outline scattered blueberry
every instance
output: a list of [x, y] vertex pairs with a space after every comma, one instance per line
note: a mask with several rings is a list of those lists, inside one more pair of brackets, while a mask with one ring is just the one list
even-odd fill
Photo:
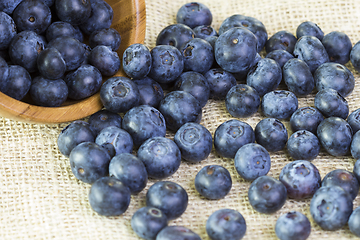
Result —
[[243, 118], [248, 117], [252, 115], [257, 112], [260, 105], [260, 97], [258, 93], [255, 89], [248, 85], [244, 84], [237, 84], [230, 89], [227, 94], [225, 100], [225, 105], [228, 112], [234, 117]]
[[168, 226], [164, 228], [163, 228], [156, 237], [156, 240], [201, 240], [200, 236], [191, 230], [185, 227], [181, 226]]
[[324, 35], [323, 31], [320, 28], [316, 23], [310, 21], [307, 21], [303, 22], [297, 27], [296, 32], [296, 37], [299, 39], [304, 36], [313, 36], [317, 38], [321, 41], [323, 39]]
[[350, 53], [350, 60], [353, 66], [357, 72], [360, 72], [360, 41], [356, 43], [353, 47]]
[[280, 49], [278, 50], [274, 50], [268, 53], [265, 57], [265, 58], [269, 58], [274, 60], [279, 64], [280, 68], [284, 68], [283, 67], [287, 61], [294, 58], [294, 56], [292, 54], [285, 50], [280, 50]]
[[93, 114], [89, 117], [88, 122], [93, 130], [96, 134], [96, 135], [103, 129], [110, 126], [114, 126], [120, 128], [121, 128], [122, 123], [122, 119], [120, 115], [116, 113], [111, 112], [105, 109], [103, 109]]
[[140, 95], [140, 101], [139, 105], [148, 105], [153, 107], [158, 108], [160, 102], [164, 97], [164, 92], [160, 84], [154, 80], [148, 77], [146, 77], [138, 80], [134, 80], [134, 81], [138, 87], [138, 88]]
[[218, 36], [218, 34], [216, 30], [212, 27], [209, 25], [201, 25], [194, 28], [193, 29], [196, 38], [201, 38], [206, 40], [206, 38], [213, 36]]
[[190, 2], [192, 3], [187, 3], [180, 7], [180, 8], [177, 13], [176, 18], [177, 23], [185, 24], [191, 28], [194, 28], [198, 26], [205, 25], [211, 25], [212, 21], [212, 14], [210, 10], [207, 6], [202, 3], [198, 2]]
[[318, 155], [320, 151], [321, 146], [319, 141], [315, 134], [309, 131], [305, 130], [301, 130], [294, 132], [289, 138], [287, 144], [287, 149], [290, 156], [295, 160], [306, 160], [310, 161], [315, 159]]
[[156, 41], [156, 45], [169, 45], [179, 49], [186, 43], [195, 37], [195, 33], [194, 32], [191, 28], [186, 25], [181, 23], [176, 23], [178, 24], [173, 24], [168, 26], [161, 30], [161, 31], [158, 35]]
[[283, 149], [286, 145], [288, 139], [288, 135], [287, 130], [283, 123], [277, 119], [275, 118], [267, 118], [263, 119], [256, 125], [255, 130], [255, 136], [256, 142], [264, 147], [267, 151], [271, 152], [275, 152]]
[[360, 159], [360, 133], [357, 132], [353, 135], [350, 147], [351, 154], [353, 158], [357, 160]]
[[360, 237], [360, 227], [359, 229], [360, 221], [360, 207], [357, 207], [352, 213], [349, 218], [348, 223], [348, 224], [350, 231], [358, 237]]
[[304, 240], [308, 238], [310, 234], [311, 230], [311, 226], [310, 222], [307, 217], [303, 214], [299, 212], [295, 211], [292, 211], [282, 215], [277, 219], [275, 227], [275, 232], [277, 236], [280, 240]]
[[321, 90], [315, 95], [314, 102], [315, 107], [326, 117], [339, 117], [343, 119], [346, 119], [349, 113], [349, 108], [347, 100], [338, 92], [334, 89], [330, 88], [325, 88]]
[[130, 78], [137, 79], [145, 78], [149, 73], [151, 69], [152, 63], [152, 58], [150, 52], [150, 50], [145, 45], [138, 43], [130, 45], [130, 46], [124, 51], [122, 59], [122, 66], [124, 71]]
[[313, 107], [301, 107], [296, 110], [292, 115], [290, 119], [290, 123], [291, 129], [294, 133], [295, 132], [299, 130], [306, 130], [312, 132], [312, 133], [317, 134], [317, 128], [320, 123], [324, 120], [324, 118], [318, 109], [317, 109]]
[[183, 56], [184, 64], [184, 71], [193, 71], [201, 73], [205, 73], [212, 67], [214, 60], [214, 51], [210, 43], [204, 39], [198, 38], [193, 38], [183, 45], [180, 49]]
[[356, 161], [354, 165], [353, 172], [353, 173], [357, 179], [360, 185], [360, 163], [359, 159], [357, 160]]
[[291, 54], [293, 53], [295, 45], [297, 41], [297, 39], [291, 32], [284, 30], [277, 32], [269, 38], [266, 42], [265, 49], [268, 54], [276, 50], [284, 50]]
[[115, 126], [108, 126], [100, 131], [97, 136], [95, 140], [97, 144], [101, 145], [109, 143], [114, 147], [115, 151], [115, 155], [117, 155], [121, 153], [131, 153], [133, 149], [133, 140], [130, 134], [126, 131]]
[[350, 53], [352, 48], [352, 44], [350, 39], [345, 33], [337, 31], [333, 31], [327, 34], [326, 34], [322, 40], [322, 42], [329, 56], [331, 62], [334, 62], [345, 65], [350, 59]]
[[213, 68], [204, 74], [204, 77], [207, 79], [208, 85], [210, 89], [210, 93], [209, 98], [211, 98], [217, 100], [225, 100], [226, 96], [226, 95], [231, 88], [236, 85], [236, 80], [234, 76], [230, 73], [220, 68]]
[[354, 200], [358, 194], [359, 190], [359, 183], [357, 179], [353, 173], [343, 169], [338, 169], [331, 171], [323, 178], [322, 182], [322, 186], [326, 187], [337, 186], [338, 186], [344, 189], [350, 196], [352, 200]]
[[88, 58], [89, 63], [94, 66], [100, 71], [103, 76], [112, 76], [119, 70], [121, 65], [121, 61], [117, 53], [118, 52], [113, 51], [109, 46], [99, 45], [92, 49]]
[[261, 102], [261, 109], [264, 115], [267, 117], [275, 118], [280, 119], [289, 119], [293, 113], [297, 110], [298, 106], [298, 100], [296, 96], [293, 92], [284, 90], [275, 90], [270, 92], [269, 92], [264, 95]]
[[357, 109], [351, 112], [347, 119], [347, 121], [350, 125], [353, 131], [353, 135], [354, 134], [359, 130], [360, 130], [360, 108]]

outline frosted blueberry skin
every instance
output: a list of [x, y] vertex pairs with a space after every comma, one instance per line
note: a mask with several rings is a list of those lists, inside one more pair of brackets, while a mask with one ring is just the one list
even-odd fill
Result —
[[13, 37], [17, 34], [17, 28], [15, 23], [13, 19], [9, 15], [4, 12], [0, 12], [0, 27], [1, 25], [0, 34], [0, 50], [7, 50]]
[[166, 121], [166, 125], [169, 130], [176, 131], [184, 124], [188, 122], [192, 122], [199, 123], [201, 120], [202, 114], [202, 110], [198, 100], [189, 93], [182, 91], [172, 91], [166, 95], [161, 101], [158, 108], [163, 115]]
[[66, 71], [66, 64], [59, 51], [55, 48], [47, 48], [42, 51], [39, 54], [37, 58], [37, 66], [39, 71], [42, 76], [48, 79], [54, 79], [52, 80], [58, 79], [63, 77]]
[[199, 103], [201, 107], [201, 108], [205, 106], [209, 98], [210, 92], [209, 84], [208, 83], [205, 77], [200, 73], [194, 71], [191, 71], [187, 72], [183, 72], [177, 79], [174, 86], [173, 90], [184, 91], [190, 93]]
[[183, 57], [180, 51], [176, 48], [172, 46], [164, 45], [160, 45], [153, 48], [150, 52], [152, 61], [151, 65], [151, 69], [148, 76], [156, 81], [161, 84], [167, 84], [172, 82], [176, 80], [180, 75], [183, 71], [184, 67], [184, 62]]
[[193, 27], [194, 34], [195, 32], [195, 37], [198, 38], [205, 39], [212, 36], [218, 36], [218, 34], [216, 30], [212, 27], [209, 25], [201, 25], [194, 28]]
[[351, 154], [353, 158], [357, 160], [360, 159], [360, 133], [357, 132], [353, 135], [352, 140], [350, 147]]
[[359, 229], [360, 221], [360, 207], [357, 207], [352, 213], [349, 218], [348, 224], [350, 231], [358, 237], [360, 237], [360, 227]]
[[252, 115], [257, 112], [260, 105], [260, 97], [256, 90], [250, 86], [243, 84], [239, 84], [232, 87], [228, 92], [225, 99], [225, 105], [228, 112], [234, 117], [243, 118], [248, 117]]
[[250, 31], [256, 36], [257, 44], [256, 51], [259, 52], [263, 49], [268, 38], [267, 30], [262, 22], [255, 18], [238, 14], [236, 14], [229, 17], [223, 21], [219, 29], [219, 35], [221, 35], [227, 31], [232, 28], [239, 27], [246, 29]]
[[245, 122], [240, 121], [236, 119], [232, 119], [225, 122], [219, 125], [215, 131], [214, 136], [214, 146], [218, 154], [224, 157], [229, 158], [234, 158], [236, 153], [239, 148], [246, 144], [255, 142], [255, 135], [253, 130], [251, 126]]
[[89, 0], [65, 0], [61, 1], [57, 0], [55, 2], [56, 15], [61, 21], [68, 22], [73, 25], [78, 25], [87, 21], [89, 18], [91, 14], [91, 1]]
[[10, 15], [12, 14], [14, 10], [21, 1], [22, 3], [22, 0], [19, 0], [9, 1], [4, 0], [0, 2], [0, 11], [2, 11]]
[[212, 136], [210, 132], [203, 126], [197, 123], [189, 122], [191, 123], [186, 123], [178, 129], [174, 137], [174, 141], [179, 148], [181, 153], [181, 157], [185, 160], [191, 162], [199, 162], [207, 158], [211, 152], [213, 143], [212, 142]]
[[248, 197], [250, 205], [257, 211], [261, 213], [271, 214], [279, 210], [284, 204], [287, 198], [287, 194], [285, 186], [278, 180], [269, 176], [261, 176], [254, 180], [251, 184], [248, 191]]
[[114, 126], [120, 128], [122, 123], [122, 119], [120, 115], [109, 111], [105, 109], [103, 109], [93, 114], [89, 117], [88, 122], [93, 130], [96, 134], [96, 135], [103, 129], [110, 126]]
[[91, 33], [89, 37], [89, 45], [92, 49], [98, 45], [103, 45], [111, 47], [112, 51], [117, 51], [120, 45], [121, 41], [121, 37], [119, 33], [116, 29], [112, 28], [101, 28], [103, 29], [96, 30]]
[[347, 119], [347, 121], [350, 125], [353, 131], [353, 135], [354, 134], [359, 130], [360, 130], [360, 108], [358, 109], [357, 109], [350, 113]]
[[232, 73], [241, 72], [247, 72], [251, 66], [254, 61], [255, 57], [257, 53], [256, 49], [257, 45], [257, 40], [255, 35], [250, 31], [244, 28], [236, 27], [230, 29], [219, 36], [215, 43], [214, 53], [216, 61], [220, 67], [227, 71]]
[[279, 180], [283, 183], [287, 190], [287, 197], [295, 199], [303, 199], [307, 198], [312, 197], [317, 190], [321, 187], [321, 177], [319, 172], [315, 165], [308, 161], [304, 160], [296, 160], [285, 165], [281, 171], [279, 176]]
[[331, 88], [336, 90], [340, 94], [344, 97], [348, 96], [354, 89], [355, 83], [354, 77], [352, 73], [349, 69], [342, 65], [338, 63], [328, 62], [330, 63], [325, 63], [318, 67], [314, 73], [314, 78], [317, 90], [320, 91], [326, 88]]
[[344, 189], [350, 196], [352, 200], [354, 200], [358, 194], [359, 190], [359, 183], [356, 177], [353, 173], [343, 169], [337, 169], [330, 172], [323, 178], [321, 187], [322, 186], [329, 187], [334, 186], [338, 186]]
[[305, 96], [311, 93], [315, 86], [315, 81], [313, 76], [307, 64], [303, 61], [297, 58], [291, 58], [283, 67], [283, 79], [289, 91], [293, 92], [296, 96]]
[[307, 22], [303, 22], [297, 27], [296, 32], [296, 37], [299, 39], [304, 36], [313, 36], [317, 38], [321, 41], [323, 39], [324, 35], [323, 31], [322, 31], [318, 25], [310, 21], [305, 21]]
[[360, 163], [359, 159], [357, 160], [356, 161], [354, 165], [353, 172], [353, 173], [357, 179], [360, 184]]
[[107, 151], [99, 145], [93, 142], [83, 142], [78, 145], [72, 149], [69, 157], [71, 169], [75, 177], [80, 180], [86, 183], [94, 183], [98, 179], [102, 177], [107, 176], [109, 171], [108, 169], [111, 158]]
[[242, 239], [246, 232], [246, 222], [243, 216], [238, 211], [231, 209], [219, 209], [210, 215], [206, 222], [206, 231], [211, 240], [226, 240], [230, 239], [234, 240], [238, 240]]
[[110, 177], [102, 177], [93, 183], [90, 189], [89, 196], [89, 202], [92, 209], [100, 215], [109, 216], [117, 216], [123, 214], [127, 209], [130, 203], [131, 195], [129, 189], [120, 181], [114, 178]]
[[294, 58], [294, 56], [292, 54], [285, 50], [280, 50], [280, 49], [278, 50], [274, 50], [268, 53], [265, 57], [265, 58], [269, 58], [274, 60], [279, 64], [280, 68], [284, 68], [283, 67], [287, 61]]
[[219, 165], [209, 165], [202, 168], [196, 175], [194, 182], [195, 188], [200, 195], [208, 199], [215, 200], [224, 198], [228, 194], [231, 189], [232, 185], [232, 180], [229, 171], [225, 168]]
[[288, 152], [293, 159], [296, 160], [306, 160], [311, 161], [315, 159], [318, 155], [320, 151], [321, 146], [319, 141], [315, 134], [306, 130], [301, 130], [294, 132], [289, 138], [287, 144], [287, 148]]
[[175, 142], [167, 138], [163, 137], [153, 137], [146, 140], [139, 148], [137, 152], [137, 157], [142, 160], [146, 168], [149, 177], [156, 179], [162, 179], [170, 176], [174, 174], [178, 169], [180, 165], [181, 161], [181, 153]]
[[173, 182], [167, 181], [159, 181], [150, 186], [150, 187], [146, 194], [146, 205], [150, 207], [154, 207], [160, 209], [168, 219], [168, 220], [172, 220], [177, 218], [181, 216], [185, 211], [187, 207], [188, 203], [188, 195], [184, 188], [178, 184]]
[[64, 80], [60, 79], [53, 80], [47, 79], [41, 76], [36, 76], [32, 81], [31, 86], [29, 91], [32, 99], [36, 105], [48, 107], [58, 107], [65, 102], [68, 96], [68, 88]]
[[103, 76], [112, 76], [116, 73], [117, 73], [120, 68], [121, 64], [121, 61], [117, 53], [117, 52], [111, 50], [111, 48], [107, 46], [101, 45], [99, 45], [94, 48], [91, 51], [88, 57], [88, 59], [89, 63], [95, 67], [100, 71]]
[[23, 31], [14, 36], [9, 46], [9, 55], [11, 60], [15, 65], [19, 65], [25, 68], [28, 72], [32, 73], [37, 71], [37, 57], [41, 51], [45, 49], [46, 44], [44, 40], [41, 36], [36, 33], [32, 31]]
[[88, 19], [79, 25], [80, 28], [82, 32], [88, 35], [97, 30], [105, 29], [110, 28], [111, 25], [113, 20], [113, 15], [114, 15], [112, 7], [105, 1], [94, 1], [90, 0], [91, 6], [91, 13]]
[[176, 17], [177, 24], [178, 23], [184, 24], [186, 25], [193, 29], [194, 28], [198, 26], [205, 25], [211, 25], [212, 21], [212, 14], [209, 8], [205, 5], [199, 2], [190, 2], [192, 3], [187, 3], [181, 6], [178, 11]]
[[13, 98], [18, 100], [22, 100], [30, 90], [32, 82], [31, 76], [27, 70], [19, 65], [9, 65], [9, 67], [4, 69], [7, 69], [7, 76], [4, 80], [2, 92], [7, 95]]
[[326, 117], [339, 117], [343, 119], [346, 119], [349, 113], [349, 108], [347, 100], [338, 92], [334, 89], [330, 88], [325, 88], [321, 90], [315, 95], [314, 102], [315, 107]]
[[100, 99], [106, 109], [110, 111], [115, 113], [119, 113], [126, 112], [132, 108], [139, 105], [139, 96], [140, 94], [136, 84], [128, 78], [124, 77], [111, 77], [103, 83], [100, 89]]
[[353, 47], [350, 53], [350, 60], [352, 64], [357, 72], [360, 72], [360, 41], [356, 43]]
[[191, 28], [186, 25], [179, 23], [175, 24], [173, 24], [168, 26], [161, 30], [161, 31], [158, 35], [156, 41], [156, 45], [169, 45], [179, 49], [186, 43], [195, 37], [195, 33], [194, 32]]
[[140, 237], [147, 240], [155, 240], [158, 233], [164, 228], [168, 225], [167, 218], [162, 212], [162, 211], [156, 208], [150, 207], [143, 207], [139, 209], [133, 214], [133, 215], [131, 219], [131, 226], [133, 231]]
[[280, 240], [304, 240], [308, 238], [311, 232], [311, 226], [310, 222], [307, 217], [303, 214], [299, 212], [295, 211], [292, 211], [282, 215], [277, 219], [275, 227], [275, 232], [277, 236]]
[[311, 132], [315, 134], [316, 136], [317, 132], [317, 128], [320, 123], [324, 120], [324, 118], [318, 109], [317, 109], [313, 107], [301, 107], [303, 108], [299, 108], [291, 115], [290, 122], [291, 130], [294, 132], [301, 130], [306, 130]]
[[52, 22], [46, 30], [45, 34], [46, 38], [47, 41], [49, 42], [54, 39], [61, 36], [66, 36], [75, 37], [76, 35], [76, 31], [74, 26], [67, 22], [59, 21], [55, 21], [57, 22]]
[[353, 204], [351, 199], [348, 193], [340, 187], [336, 186], [329, 187], [322, 187], [317, 190], [311, 200], [310, 205], [310, 211], [311, 215], [314, 220], [322, 229], [327, 230], [334, 231], [339, 229], [343, 227], [348, 221], [353, 209]]
[[280, 67], [276, 61], [272, 59], [268, 58], [263, 58], [256, 63], [249, 71], [246, 78], [246, 84], [254, 88], [258, 93], [261, 97], [267, 93], [276, 89], [279, 85], [282, 79], [282, 71]]
[[137, 80], [132, 80], [137, 84], [140, 95], [140, 105], [148, 105], [153, 107], [158, 108], [160, 102], [164, 97], [164, 93], [162, 88], [161, 85], [152, 79], [148, 77], [145, 77], [145, 78]]
[[291, 32], [284, 30], [283, 31], [279, 31], [277, 32], [269, 38], [266, 42], [265, 49], [268, 54], [273, 51], [278, 50], [284, 50], [291, 54], [292, 54], [296, 43], [297, 39]]
[[189, 41], [182, 46], [180, 50], [183, 56], [184, 64], [184, 71], [193, 71], [201, 73], [205, 73], [212, 67], [214, 60], [214, 52], [213, 48], [209, 42], [203, 39], [199, 38], [194, 38]]
[[210, 87], [210, 93], [209, 98], [211, 98], [217, 100], [225, 100], [226, 95], [231, 88], [236, 85], [236, 80], [234, 76], [230, 73], [220, 68], [213, 68], [206, 72], [204, 75], [208, 83], [209, 89]]
[[166, 125], [165, 120], [162, 114], [156, 108], [146, 105], [140, 105], [131, 109], [124, 115], [122, 123], [122, 128], [128, 132], [131, 136], [133, 140], [135, 147], [139, 147], [143, 142], [152, 137], [165, 137], [166, 131]]
[[109, 166], [109, 176], [113, 177], [121, 181], [124, 185], [128, 187], [131, 193], [132, 194], [136, 194], [142, 191], [146, 186], [148, 178], [147, 172], [145, 167], [142, 161], [135, 156], [130, 153], [121, 153], [111, 158]]
[[[218, 36], [209, 36], [211, 37], [207, 37], [205, 40], [209, 42], [213, 49], [214, 51], [215, 47], [215, 43], [218, 38]], [[216, 61], [214, 61], [213, 66], [214, 67], [218, 67], [218, 65]]]
[[156, 236], [156, 240], [201, 240], [200, 236], [191, 230], [182, 226], [167, 226], [159, 232], [160, 233]]
[[126, 49], [125, 50], [122, 57], [122, 63], [123, 69], [127, 75], [131, 78], [136, 79], [141, 79], [146, 77], [149, 73], [151, 69], [152, 63], [152, 58], [150, 52], [150, 51], [146, 46], [142, 44], [137, 43], [131, 45]]
[[352, 140], [352, 130], [350, 126], [344, 119], [337, 117], [329, 117], [322, 121], [319, 125], [317, 131], [317, 135], [321, 144], [330, 155], [335, 156], [343, 156], [349, 153], [350, 148]]
[[9, 75], [9, 67], [6, 61], [1, 57], [0, 58], [0, 90], [1, 92], [5, 91], [7, 83], [7, 79]]
[[270, 152], [274, 152], [282, 150], [286, 145], [288, 138], [288, 134], [285, 126], [278, 119], [274, 118], [265, 118], [258, 123], [255, 128], [255, 138], [257, 143], [263, 146], [266, 150]]
[[269, 172], [271, 165], [271, 161], [270, 156], [268, 152], [265, 148], [260, 145], [256, 143], [250, 143], [242, 146], [236, 153], [234, 160], [235, 167], [239, 175], [246, 180], [252, 181], [261, 176], [265, 175]]
[[284, 90], [275, 90], [270, 92], [269, 92], [264, 95], [261, 102], [261, 109], [263, 114], [267, 117], [275, 118], [280, 119], [289, 119], [293, 113], [297, 110], [298, 106], [298, 100], [295, 94], [292, 92]]
[[101, 145], [109, 143], [114, 147], [115, 151], [115, 155], [117, 155], [121, 153], [131, 153], [133, 149], [133, 142], [132, 138], [128, 132], [115, 126], [108, 126], [100, 131], [97, 136], [94, 142], [100, 145]]
[[345, 33], [337, 31], [333, 31], [327, 34], [326, 34], [322, 40], [322, 42], [329, 56], [331, 62], [334, 62], [345, 65], [350, 59], [350, 53], [352, 48], [352, 44], [350, 39]]

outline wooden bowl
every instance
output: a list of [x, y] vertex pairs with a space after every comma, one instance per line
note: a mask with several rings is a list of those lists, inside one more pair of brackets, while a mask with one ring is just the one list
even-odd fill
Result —
[[[18, 101], [0, 92], [0, 116], [24, 122], [37, 123], [59, 123], [72, 121], [86, 117], [100, 110], [103, 106], [100, 100], [99, 93], [80, 101], [75, 101], [67, 100], [61, 107], [43, 107], [37, 106], [25, 101]], [[105, 0], [113, 9], [114, 13], [113, 22], [111, 27], [116, 29], [121, 34], [121, 44], [118, 53], [120, 58], [127, 47], [135, 43], [143, 43], [145, 37], [146, 19], [145, 0]], [[121, 70], [114, 76], [126, 76], [124, 72]]]

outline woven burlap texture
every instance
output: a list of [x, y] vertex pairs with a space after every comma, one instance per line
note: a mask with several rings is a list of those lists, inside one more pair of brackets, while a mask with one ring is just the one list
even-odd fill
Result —
[[[156, 181], [150, 179], [144, 191], [131, 197], [131, 203], [126, 213], [117, 217], [103, 217], [92, 211], [88, 202], [88, 193], [91, 185], [76, 180], [71, 171], [68, 159], [60, 154], [57, 147], [57, 138], [60, 132], [68, 123], [49, 125], [29, 124], [0, 118], [0, 239], [65, 239], [69, 240], [90, 239], [139, 239], [131, 229], [130, 220], [134, 212], [145, 205], [145, 195], [148, 188]], [[179, 218], [168, 223], [172, 225], [182, 225], [191, 229], [197, 233], [204, 239], [209, 239], [205, 230], [205, 223], [211, 213], [222, 208], [230, 208], [238, 210], [247, 221], [247, 231], [244, 239], [276, 239], [274, 228], [277, 217], [291, 210], [303, 212], [311, 221], [312, 231], [309, 239], [345, 239], [354, 238], [347, 226], [337, 232], [325, 231], [315, 224], [310, 215], [309, 208], [310, 199], [300, 201], [288, 199], [282, 209], [272, 215], [261, 214], [253, 210], [248, 201], [247, 194], [250, 182], [244, 180], [237, 174], [232, 159], [221, 158], [213, 149], [209, 157], [200, 163], [190, 164], [183, 161], [178, 171], [166, 180], [177, 182], [186, 189], [189, 196], [189, 202], [186, 212]], [[257, 18], [265, 24], [269, 36], [280, 30], [287, 30], [295, 34], [296, 28], [301, 22], [309, 20], [318, 24], [325, 34], [335, 30], [346, 32], [354, 45], [360, 38], [360, 5], [358, 0], [315, 0], [298, 1], [276, 0], [211, 0], [202, 2], [209, 7], [213, 14], [213, 26], [217, 31], [223, 19], [234, 14], [241, 14]], [[222, 165], [230, 171], [233, 182], [232, 190], [223, 200], [207, 200], [199, 195], [194, 188], [194, 179], [197, 172], [203, 167], [212, 164]], [[170, 1], [154, 0], [146, 0], [147, 11], [145, 44], [151, 48], [155, 46], [157, 34], [166, 26], [175, 23], [177, 10], [187, 1], [174, 0]], [[221, 123], [233, 118], [226, 110], [224, 102], [210, 100], [203, 109], [203, 117], [201, 123], [213, 134]], [[323, 151], [313, 162], [319, 170], [322, 178], [330, 171], [338, 168], [352, 171], [355, 160], [349, 156], [343, 157], [333, 157]], [[283, 166], [292, 161], [285, 150], [271, 154], [272, 166], [268, 175], [277, 178]], [[356, 80], [355, 91], [347, 98], [351, 112], [360, 107], [360, 76], [349, 62], [346, 66], [353, 72]], [[253, 127], [264, 117], [259, 111], [252, 117], [240, 120], [247, 122]], [[299, 99], [299, 107], [313, 106], [314, 94]], [[354, 208], [360, 206], [360, 197], [354, 199]], [[174, 133], [168, 132], [166, 137], [173, 138]], [[289, 128], [289, 121], [282, 122]]]

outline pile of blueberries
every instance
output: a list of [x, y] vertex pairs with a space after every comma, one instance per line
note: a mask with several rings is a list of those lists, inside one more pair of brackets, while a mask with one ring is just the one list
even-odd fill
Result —
[[[355, 83], [353, 74], [344, 65], [350, 60], [356, 70], [360, 72], [360, 42], [353, 47], [347, 34], [336, 31], [326, 34], [313, 22], [304, 22], [299, 25], [295, 36], [287, 31], [279, 31], [269, 38], [264, 25], [257, 19], [241, 15], [233, 15], [223, 21], [218, 32], [211, 27], [212, 14], [204, 4], [194, 2], [183, 5], [177, 12], [177, 23], [166, 27], [158, 34], [156, 47], [151, 50], [141, 44], [134, 44], [125, 50], [122, 60], [122, 66], [128, 77], [111, 77], [100, 88], [100, 97], [105, 109], [93, 114], [87, 121], [74, 121], [63, 129], [58, 138], [59, 151], [69, 158], [72, 171], [77, 179], [92, 184], [89, 194], [90, 205], [98, 214], [107, 216], [120, 215], [127, 210], [132, 194], [137, 194], [145, 188], [148, 178], [159, 180], [150, 187], [146, 194], [146, 206], [136, 211], [131, 220], [132, 229], [140, 238], [161, 240], [176, 239], [201, 239], [195, 232], [181, 226], [167, 226], [169, 220], [177, 218], [185, 211], [188, 204], [188, 195], [180, 185], [165, 179], [177, 171], [182, 159], [194, 164], [208, 158], [213, 146], [220, 156], [233, 159], [235, 167], [240, 176], [251, 183], [248, 192], [249, 203], [258, 212], [268, 214], [278, 211], [284, 204], [287, 198], [298, 199], [311, 198], [310, 211], [313, 220], [323, 229], [332, 231], [337, 230], [348, 224], [351, 231], [360, 238], [360, 207], [353, 211], [353, 201], [359, 192], [360, 170], [360, 121], [360, 108], [349, 114], [349, 107], [345, 98], [353, 91]], [[246, 221], [238, 211], [231, 209], [220, 209], [213, 213], [206, 222], [206, 231], [211, 239], [241, 239], [246, 233]], [[207, 165], [196, 174], [194, 185], [199, 194], [208, 199], [220, 199], [227, 195], [233, 184], [228, 170], [219, 165]], [[274, 231], [280, 239], [307, 239], [311, 230], [309, 219], [300, 212], [292, 211], [278, 218]], [[322, 180], [317, 168], [311, 161], [318, 156], [321, 146], [329, 155], [341, 157], [349, 153], [357, 160], [353, 172], [341, 169], [331, 171]], [[221, 123], [216, 130], [213, 137], [205, 127], [200, 124], [203, 109], [209, 98], [224, 101], [227, 109], [234, 119]], [[286, 149], [293, 160], [283, 168], [278, 179], [266, 175], [271, 167], [270, 153]], [[248, 123], [238, 120], [253, 115], [260, 108], [265, 117], [253, 129]], [[313, 106], [298, 108], [298, 98], [317, 91]], [[288, 139], [288, 132], [281, 120], [289, 120], [293, 134]], [[175, 134], [173, 140], [165, 137], [167, 129]], [[286, 84], [287, 90], [278, 90], [282, 81]], [[263, 49], [267, 52], [264, 58], [259, 54]]]
[[113, 76], [119, 69], [121, 65], [121, 61], [116, 51], [120, 47], [121, 37], [118, 31], [110, 27], [113, 19], [113, 9], [105, 0], [12, 0], [10, 1], [0, 1], [0, 91], [16, 100], [23, 100], [29, 95], [28, 101], [40, 106], [51, 107], [57, 107], [63, 104], [67, 99], [76, 100], [83, 100], [99, 91], [103, 81], [103, 77]]

